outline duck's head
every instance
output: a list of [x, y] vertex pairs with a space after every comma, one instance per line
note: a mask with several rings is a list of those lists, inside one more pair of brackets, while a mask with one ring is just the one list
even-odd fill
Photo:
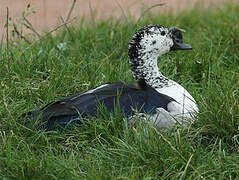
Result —
[[132, 40], [129, 44], [129, 53], [130, 59], [132, 59], [139, 58], [146, 55], [147, 56], [160, 56], [170, 51], [175, 50], [191, 50], [192, 48], [190, 45], [183, 43], [183, 39], [181, 30], [180, 29], [175, 27], [169, 28], [159, 25], [147, 25], [137, 31], [134, 35]]

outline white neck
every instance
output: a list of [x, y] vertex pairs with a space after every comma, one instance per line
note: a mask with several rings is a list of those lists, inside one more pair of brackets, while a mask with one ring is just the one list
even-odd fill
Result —
[[160, 73], [157, 62], [159, 56], [158, 54], [147, 52], [149, 53], [142, 53], [143, 55], [136, 58], [130, 58], [130, 61], [131, 69], [136, 80], [143, 79], [145, 80], [147, 84], [155, 88], [162, 88], [169, 85], [170, 80]]

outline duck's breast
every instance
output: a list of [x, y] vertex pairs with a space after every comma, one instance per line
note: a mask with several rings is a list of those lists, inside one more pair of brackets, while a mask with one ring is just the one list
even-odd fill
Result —
[[182, 107], [181, 110], [182, 112], [180, 113], [187, 113], [198, 112], [198, 107], [195, 100], [189, 93], [186, 89], [177, 83], [176, 82], [172, 82], [174, 83], [170, 86], [165, 87], [157, 89], [158, 92], [169, 96], [176, 100], [181, 106]]

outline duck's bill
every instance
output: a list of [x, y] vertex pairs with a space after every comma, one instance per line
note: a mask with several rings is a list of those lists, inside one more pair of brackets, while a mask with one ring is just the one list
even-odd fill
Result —
[[173, 27], [169, 29], [170, 34], [171, 33], [174, 45], [173, 43], [173, 46], [169, 49], [172, 50], [192, 50], [192, 46], [188, 44], [183, 43], [183, 38], [181, 30], [182, 32], [182, 30], [176, 27]]
[[180, 42], [174, 42], [174, 44], [170, 49], [171, 51], [178, 50], [192, 50], [192, 46], [191, 45]]

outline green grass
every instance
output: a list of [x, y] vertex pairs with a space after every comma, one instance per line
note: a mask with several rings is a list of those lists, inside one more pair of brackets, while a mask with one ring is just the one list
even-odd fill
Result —
[[[134, 21], [110, 20], [100, 21], [93, 25], [88, 25], [82, 20], [80, 24], [57, 32], [56, 36], [48, 35], [30, 45], [21, 41], [8, 41], [8, 49], [6, 43], [1, 45], [0, 58], [0, 179], [7, 179], [147, 179], [239, 179], [239, 35], [239, 27], [238, 23], [239, 9], [239, 4], [228, 4], [221, 8], [213, 8], [205, 10], [190, 10], [174, 15], [145, 15], [135, 30]], [[134, 81], [129, 68], [127, 53], [127, 45], [136, 29], [144, 25], [153, 23], [168, 26], [177, 26], [187, 30], [184, 34], [184, 40], [193, 46], [193, 51], [181, 52], [173, 52], [163, 57], [159, 64], [163, 73], [183, 85], [197, 100], [200, 110], [198, 118], [191, 127], [174, 129], [164, 132], [159, 132], [152, 125], [140, 121], [136, 129], [129, 127], [119, 112], [114, 118], [106, 114], [107, 120], [95, 119], [88, 125], [58, 134], [52, 134], [39, 130], [34, 125], [30, 128], [24, 127], [24, 120], [18, 120], [19, 115], [25, 112], [75, 93], [91, 88], [106, 82], [123, 81], [129, 83]]]

